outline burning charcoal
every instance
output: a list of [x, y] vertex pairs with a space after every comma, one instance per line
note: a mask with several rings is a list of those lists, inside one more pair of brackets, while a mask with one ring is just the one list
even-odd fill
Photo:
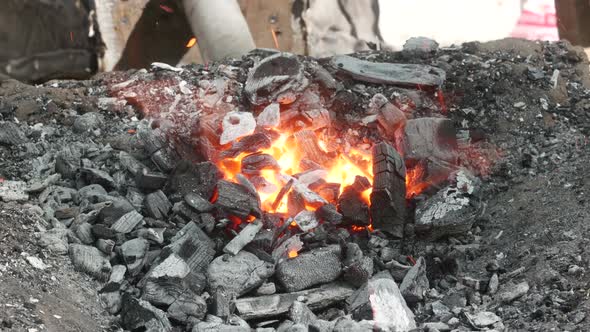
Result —
[[316, 217], [315, 212], [306, 210], [304, 210], [300, 212], [294, 217], [294, 220], [297, 224], [300, 229], [305, 232], [309, 231], [317, 227], [318, 225], [318, 221]]
[[399, 135], [398, 130], [404, 127], [406, 122], [406, 117], [404, 113], [398, 108], [389, 102], [379, 109], [377, 116], [377, 120], [380, 126], [380, 130], [384, 131], [384, 136], [388, 138], [392, 141], [396, 141]]
[[55, 170], [65, 179], [74, 179], [80, 167], [81, 159], [81, 155], [79, 151], [75, 148], [67, 145], [64, 149], [57, 153], [55, 163]]
[[255, 220], [254, 222], [250, 223], [240, 231], [240, 233], [231, 240], [223, 249], [224, 252], [229, 254], [236, 255], [241, 250], [249, 243], [253, 240], [262, 227], [262, 222]]
[[371, 278], [365, 285], [354, 292], [347, 300], [349, 311], [354, 319], [358, 320], [365, 319], [374, 321], [376, 327], [384, 330], [407, 331], [416, 328], [416, 324], [414, 319], [414, 315], [407, 305], [396, 284], [388, 272], [380, 272]]
[[156, 308], [146, 301], [136, 299], [130, 293], [125, 293], [123, 296], [123, 302], [121, 314], [121, 323], [124, 328], [131, 331], [139, 330], [152, 331], [160, 331], [165, 332], [173, 330], [165, 313], [161, 310]]
[[168, 180], [168, 178], [165, 174], [157, 172], [152, 172], [144, 168], [143, 170], [137, 173], [135, 178], [135, 182], [138, 188], [148, 191], [158, 190], [164, 187], [164, 186]]
[[322, 166], [319, 164], [309, 159], [304, 159], [306, 158], [302, 159], [299, 166], [301, 170], [306, 171], [322, 169]]
[[247, 174], [258, 174], [262, 170], [272, 169], [277, 170], [281, 168], [277, 162], [272, 155], [261, 153], [255, 153], [247, 156], [242, 159], [241, 164], [241, 169], [242, 173]]
[[315, 211], [316, 215], [316, 216], [319, 220], [333, 224], [337, 225], [341, 223], [343, 218], [343, 216], [339, 213], [338, 212], [335, 206], [331, 204], [325, 204]]
[[220, 137], [220, 144], [223, 145], [227, 144], [247, 135], [251, 135], [254, 131], [256, 127], [256, 122], [252, 114], [248, 112], [240, 112], [234, 111], [226, 114], [223, 119], [222, 123], [222, 127], [223, 131]]
[[234, 141], [229, 149], [221, 152], [220, 158], [233, 158], [237, 157], [241, 153], [253, 153], [257, 152], [261, 150], [270, 148], [272, 144], [271, 137], [267, 133], [263, 132], [259, 132], [242, 138], [238, 141]]
[[165, 194], [160, 190], [152, 193], [146, 196], [144, 204], [148, 215], [155, 219], [164, 219], [168, 214], [172, 206]]
[[193, 222], [190, 222], [180, 230], [171, 240], [169, 245], [165, 247], [165, 249], [177, 254], [180, 258], [184, 259], [192, 271], [199, 272], [204, 272], [207, 267], [215, 255], [214, 244], [204, 232]]
[[259, 176], [251, 176], [249, 180], [253, 185], [258, 192], [266, 193], [270, 194], [276, 192], [278, 188], [276, 188], [278, 187], [264, 178], [265, 177]]
[[420, 118], [416, 119], [408, 120], [404, 129], [403, 150], [405, 154], [405, 158], [411, 160], [421, 160], [430, 159], [446, 161], [455, 164], [456, 160], [457, 141], [456, 140], [456, 132], [452, 120], [441, 118]]
[[301, 154], [302, 158], [310, 160], [321, 165], [327, 164], [333, 159], [329, 157], [319, 145], [317, 138], [314, 132], [310, 130], [301, 130], [293, 135], [298, 150]]
[[98, 184], [102, 186], [108, 190], [115, 188], [115, 183], [112, 177], [107, 173], [101, 170], [93, 168], [81, 168], [81, 174], [82, 178], [86, 183], [91, 184]]
[[314, 185], [310, 186], [310, 189], [316, 192], [327, 201], [331, 203], [337, 203], [338, 198], [340, 195], [340, 190], [341, 184], [337, 183], [325, 183], [317, 186]]
[[296, 179], [292, 178], [281, 188], [281, 189], [277, 195], [272, 205], [272, 209], [275, 210], [279, 207], [280, 203], [283, 199], [285, 194], [287, 194], [291, 189]]
[[272, 253], [272, 256], [277, 263], [284, 259], [292, 255], [296, 254], [302, 249], [303, 245], [298, 234], [287, 239], [274, 249]]
[[247, 320], [275, 317], [287, 313], [293, 302], [301, 296], [305, 297], [307, 306], [312, 310], [322, 309], [344, 300], [350, 296], [354, 291], [351, 286], [335, 283], [331, 283], [320, 287], [292, 293], [286, 293], [248, 298], [241, 298], [235, 300], [236, 311], [241, 317]]
[[115, 246], [115, 242], [113, 240], [101, 239], [97, 239], [94, 245], [99, 249], [99, 250], [105, 254], [110, 256], [110, 255], [113, 251]]
[[252, 104], [259, 105], [273, 101], [282, 94], [287, 92], [298, 93], [303, 90], [308, 86], [309, 82], [304, 74], [304, 66], [295, 55], [286, 53], [277, 53], [265, 58], [252, 68], [249, 73], [244, 89], [246, 95]]
[[138, 238], [127, 241], [121, 245], [120, 250], [120, 254], [128, 269], [128, 271], [131, 276], [135, 276], [140, 272], [144, 265], [147, 252], [149, 248], [149, 244], [147, 240]]
[[97, 248], [89, 246], [76, 244], [71, 244], [69, 247], [69, 253], [71, 261], [75, 268], [90, 275], [99, 280], [106, 280], [109, 276], [111, 272], [111, 265], [109, 261]]
[[373, 171], [374, 177], [373, 186], [373, 190], [370, 197], [371, 201], [371, 212], [373, 227], [385, 231], [398, 238], [402, 238], [404, 230], [406, 213], [406, 202], [405, 165], [403, 160], [399, 154], [388, 144], [384, 142], [374, 145], [373, 152]]
[[143, 216], [136, 211], [134, 210], [127, 213], [117, 220], [110, 228], [119, 233], [123, 233], [125, 234], [129, 233], [142, 222]]
[[344, 189], [338, 200], [338, 211], [343, 215], [343, 223], [347, 225], [352, 225], [365, 226], [370, 224], [369, 209], [368, 205], [363, 199], [361, 192], [356, 191], [352, 186], [349, 186], [344, 188]]
[[252, 182], [242, 174], [236, 174], [235, 178], [239, 184], [240, 184], [250, 191], [250, 193], [256, 196], [258, 195], [258, 193]]
[[416, 209], [415, 226], [415, 231], [419, 234], [435, 239], [450, 235], [466, 233], [471, 227], [478, 210], [470, 205], [471, 199], [476, 187], [475, 181], [472, 176], [462, 169], [456, 175], [456, 183], [439, 191], [433, 196], [423, 202], [419, 202]]
[[267, 106], [264, 109], [257, 117], [257, 125], [264, 128], [275, 128], [279, 126], [280, 122], [280, 105], [277, 103], [272, 103]]
[[326, 183], [322, 180], [329, 174], [326, 170], [322, 169], [315, 169], [306, 171], [296, 174], [293, 176], [302, 184], [309, 187], [316, 185], [319, 183]]
[[240, 296], [259, 286], [269, 277], [274, 273], [274, 267], [271, 263], [263, 262], [254, 255], [245, 251], [240, 251], [237, 255], [233, 256], [226, 255], [220, 256], [213, 260], [209, 266], [207, 271], [207, 275], [210, 287], [213, 292], [218, 287], [222, 287], [230, 293]]
[[147, 301], [155, 305], [168, 306], [175, 302], [186, 290], [184, 283], [185, 278], [190, 274], [190, 267], [176, 254], [172, 253], [158, 264], [153, 266], [145, 277], [145, 284], [142, 293], [142, 299]]
[[429, 281], [426, 274], [426, 263], [423, 257], [420, 257], [416, 262], [416, 263], [407, 273], [402, 282], [400, 286], [400, 290], [404, 298], [407, 302], [411, 304], [419, 302], [423, 300], [425, 292], [430, 289]]
[[215, 203], [216, 206], [228, 214], [243, 218], [243, 219], [251, 215], [259, 218], [261, 215], [260, 205], [258, 197], [254, 196], [248, 189], [241, 185], [220, 179], [217, 186], [218, 197]]
[[325, 199], [316, 193], [297, 181], [295, 181], [293, 186], [293, 190], [302, 197], [305, 202], [307, 206], [318, 208], [322, 205], [329, 203]]
[[23, 131], [13, 122], [6, 122], [2, 121], [0, 124], [0, 145], [20, 145], [26, 143], [28, 140], [25, 135]]
[[51, 252], [60, 255], [64, 255], [68, 253], [68, 242], [67, 238], [68, 230], [63, 228], [54, 228], [42, 233], [39, 237], [37, 243], [40, 247], [48, 249]]
[[103, 118], [101, 114], [93, 112], [89, 112], [82, 115], [76, 118], [73, 125], [73, 131], [78, 134], [90, 132], [96, 130], [94, 129], [99, 129], [103, 121]]
[[410, 64], [378, 63], [358, 59], [345, 55], [339, 55], [332, 57], [330, 64], [339, 71], [349, 75], [353, 78], [360, 81], [372, 83], [398, 85], [415, 87], [416, 86], [441, 86], [446, 78], [446, 73], [442, 69], [428, 65]]
[[307, 124], [306, 129], [311, 130], [316, 130], [331, 126], [331, 120], [329, 111], [323, 108], [313, 108], [311, 109], [305, 109], [300, 112]]
[[210, 212], [213, 210], [214, 206], [207, 200], [203, 198], [199, 195], [194, 193], [189, 193], [185, 195], [184, 196], [184, 201], [192, 208], [198, 212], [202, 213], [205, 212]]
[[360, 287], [364, 283], [373, 275], [373, 259], [370, 257], [364, 257], [363, 253], [359, 246], [355, 243], [348, 243], [346, 249], [346, 255], [342, 265], [344, 265], [343, 272], [343, 276], [345, 280], [356, 287]]
[[178, 299], [168, 308], [167, 313], [169, 318], [174, 321], [181, 323], [192, 325], [197, 322], [202, 320], [206, 316], [207, 310], [207, 305], [205, 301], [200, 297], [191, 293], [190, 297], [187, 293], [187, 295], [183, 295]]
[[222, 178], [222, 175], [214, 164], [210, 162], [205, 162], [194, 164], [194, 165], [187, 162], [183, 162], [178, 165], [173, 174], [170, 183], [170, 185], [172, 192], [177, 192], [183, 195], [185, 195], [190, 192], [198, 194], [203, 198], [208, 199], [212, 197], [218, 180]]
[[111, 204], [107, 205], [101, 209], [99, 215], [99, 219], [102, 220], [105, 225], [109, 226], [111, 225], [124, 215], [134, 210], [133, 206], [125, 199], [120, 197], [109, 197]]
[[336, 245], [316, 249], [301, 254], [296, 257], [280, 262], [277, 267], [276, 278], [284, 287], [289, 292], [302, 290], [312, 286], [333, 281], [341, 274], [342, 268], [340, 247]]
[[365, 177], [356, 175], [352, 187], [358, 192], [362, 192], [370, 188], [371, 188], [371, 184], [369, 180]]
[[290, 215], [293, 215], [297, 214], [302, 211], [306, 209], [305, 201], [302, 195], [293, 190], [288, 193], [287, 198], [287, 209]]

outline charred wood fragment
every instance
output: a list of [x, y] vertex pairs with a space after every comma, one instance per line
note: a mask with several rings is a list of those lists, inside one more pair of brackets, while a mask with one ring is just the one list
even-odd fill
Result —
[[277, 170], [281, 168], [277, 162], [272, 155], [261, 153], [257, 153], [246, 156], [242, 159], [241, 164], [241, 169], [242, 173], [256, 175], [260, 174], [260, 171], [272, 169]]
[[259, 198], [253, 194], [244, 186], [224, 180], [219, 180], [217, 186], [217, 190], [218, 196], [215, 205], [221, 210], [230, 215], [236, 216], [243, 219], [251, 215], [258, 218], [262, 215]]
[[373, 189], [370, 197], [371, 201], [371, 214], [373, 227], [385, 231], [398, 238], [402, 238], [405, 224], [406, 210], [405, 164], [402, 158], [392, 146], [384, 142], [376, 145], [373, 150], [373, 172], [374, 176]]
[[343, 215], [343, 224], [348, 225], [352, 225], [365, 226], [370, 224], [369, 208], [367, 204], [363, 199], [361, 192], [357, 191], [354, 187], [348, 185], [343, 191], [338, 200], [338, 211]]

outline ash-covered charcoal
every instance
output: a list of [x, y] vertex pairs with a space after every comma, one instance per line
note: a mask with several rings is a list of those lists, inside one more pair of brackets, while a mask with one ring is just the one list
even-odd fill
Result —
[[457, 144], [456, 131], [452, 121], [445, 118], [421, 118], [408, 120], [404, 128], [403, 145], [404, 157], [409, 160], [413, 160], [417, 161], [431, 159], [443, 161], [453, 164], [452, 165], [456, 164], [457, 154]]
[[306, 304], [298, 300], [294, 301], [288, 312], [288, 317], [296, 324], [301, 324], [307, 328], [311, 325], [317, 323], [318, 317], [308, 308]]
[[170, 187], [171, 191], [185, 195], [192, 192], [198, 194], [207, 200], [213, 196], [217, 183], [223, 176], [213, 162], [205, 162], [193, 164], [187, 161], [185, 161], [178, 164], [170, 179]]
[[172, 304], [182, 296], [180, 295], [190, 292], [188, 284], [190, 279], [188, 275], [192, 272], [184, 260], [177, 255], [173, 253], [152, 267], [142, 282], [143, 286], [141, 298], [157, 306], [168, 306]]
[[294, 220], [297, 225], [303, 232], [307, 232], [317, 227], [318, 227], [319, 223], [314, 211], [302, 210], [304, 211], [299, 212], [294, 218]]
[[165, 194], [160, 190], [159, 190], [149, 194], [145, 198], [144, 205], [147, 212], [149, 216], [155, 219], [165, 219], [172, 207], [172, 205]]
[[18, 125], [13, 122], [9, 122], [1, 121], [0, 124], [0, 145], [7, 145], [9, 146], [14, 145], [14, 146], [23, 144], [27, 142], [27, 138], [24, 133], [18, 126]]
[[116, 197], [108, 196], [104, 197], [111, 203], [103, 206], [100, 210], [98, 217], [105, 225], [109, 226], [116, 222], [120, 218], [124, 215], [130, 212], [135, 210], [133, 206], [125, 199], [121, 197]]
[[340, 276], [342, 270], [341, 253], [341, 248], [337, 245], [333, 245], [316, 249], [300, 254], [296, 257], [284, 260], [277, 265], [277, 269], [276, 278], [286, 290], [290, 292], [302, 290], [319, 284], [331, 282]]
[[69, 253], [71, 261], [75, 268], [88, 274], [99, 280], [106, 280], [110, 274], [112, 268], [108, 258], [95, 247], [77, 244], [71, 244], [69, 247]]
[[201, 230], [197, 224], [193, 222], [188, 222], [170, 241], [171, 243], [163, 249], [163, 252], [169, 251], [175, 253], [186, 262], [192, 271], [199, 272], [204, 272], [207, 267], [213, 258], [215, 253], [213, 241]]
[[258, 192], [270, 194], [276, 192], [278, 189], [276, 185], [270, 182], [265, 178], [261, 176], [251, 176], [249, 179], [250, 182]]
[[388, 272], [384, 271], [375, 275], [362, 287], [358, 289], [347, 299], [348, 309], [354, 319], [359, 320], [373, 320], [377, 327], [384, 330], [403, 331], [407, 331], [416, 328], [416, 324], [413, 312], [408, 307], [394, 280]]
[[63, 150], [59, 151], [56, 156], [55, 165], [55, 170], [65, 179], [74, 179], [80, 168], [81, 160], [82, 155], [78, 148], [74, 146], [66, 146]]
[[90, 245], [95, 241], [94, 237], [92, 233], [92, 225], [86, 222], [82, 222], [77, 225], [73, 226], [73, 231], [76, 236], [83, 244]]
[[384, 142], [374, 145], [373, 152], [373, 189], [370, 196], [371, 204], [371, 214], [373, 227], [389, 233], [395, 237], [399, 238], [403, 237], [406, 220], [406, 188], [405, 179], [406, 171], [404, 161], [394, 148], [388, 144]]
[[276, 170], [280, 169], [278, 162], [271, 155], [263, 153], [255, 153], [244, 157], [241, 161], [241, 170], [243, 174], [249, 174], [258, 175], [263, 170]]
[[287, 198], [287, 210], [290, 216], [291, 215], [295, 215], [304, 210], [306, 206], [305, 201], [302, 195], [299, 193], [293, 190], [292, 190], [288, 193]]
[[184, 201], [192, 208], [196, 211], [201, 213], [210, 212], [214, 209], [214, 205], [199, 195], [194, 193], [189, 193], [185, 195], [184, 196]]
[[433, 196], [419, 203], [416, 208], [416, 215], [414, 228], [417, 234], [428, 238], [437, 239], [446, 236], [466, 233], [471, 227], [479, 210], [478, 203], [476, 196], [478, 184], [478, 180], [465, 170], [460, 170], [454, 174], [455, 179], [454, 184], [442, 189]]
[[420, 257], [416, 262], [416, 263], [407, 273], [399, 287], [402, 294], [405, 300], [410, 304], [414, 304], [423, 300], [425, 296], [425, 294], [430, 288], [429, 280], [428, 280], [426, 272], [426, 262], [424, 258]]
[[157, 167], [161, 171], [167, 173], [171, 172], [174, 168], [180, 159], [180, 156], [171, 148], [167, 147], [162, 149], [161, 149], [156, 152], [152, 155], [150, 159]]
[[389, 140], [393, 142], [397, 141], [399, 136], [401, 136], [401, 129], [405, 126], [406, 122], [406, 116], [399, 108], [388, 102], [380, 108], [377, 114], [377, 120], [380, 129]]
[[96, 248], [97, 248], [106, 255], [110, 256], [114, 249], [115, 245], [115, 241], [107, 239], [97, 239], [95, 243], [94, 244]]
[[84, 181], [88, 184], [98, 184], [104, 187], [105, 189], [110, 190], [114, 189], [116, 186], [114, 179], [107, 172], [94, 168], [81, 168], [81, 176]]
[[343, 279], [356, 287], [359, 287], [367, 281], [373, 274], [373, 258], [365, 256], [359, 246], [355, 243], [348, 243], [346, 246], [345, 257], [343, 261]]
[[149, 245], [148, 241], [144, 239], [137, 238], [124, 242], [119, 249], [120, 251], [120, 255], [127, 267], [130, 276], [134, 276], [138, 274], [144, 266], [146, 261]]
[[322, 309], [347, 299], [354, 291], [352, 287], [348, 285], [337, 283], [330, 283], [320, 287], [296, 292], [246, 298], [239, 298], [234, 301], [237, 313], [241, 317], [246, 320], [277, 317], [287, 313], [293, 302], [299, 298], [304, 296], [307, 305], [311, 310]]
[[254, 195], [244, 186], [224, 180], [220, 180], [217, 184], [217, 199], [214, 204], [221, 210], [229, 215], [233, 215], [241, 218], [245, 218], [251, 215], [258, 218], [262, 215], [259, 198]]
[[110, 228], [119, 233], [125, 233], [123, 234], [129, 233], [143, 221], [143, 216], [136, 211], [133, 210], [120, 217]]
[[240, 251], [236, 256], [224, 255], [218, 257], [212, 261], [207, 270], [207, 279], [209, 282], [209, 287], [213, 293], [218, 287], [222, 287], [226, 291], [236, 296], [240, 296], [260, 286], [265, 280], [274, 274], [274, 265], [261, 260], [251, 253], [245, 251]]
[[166, 229], [167, 228], [141, 228], [136, 231], [132, 233], [132, 236], [136, 236], [151, 241], [152, 243], [163, 244], [164, 240], [164, 233]]
[[240, 112], [234, 111], [226, 114], [222, 121], [222, 132], [219, 144], [224, 145], [232, 142], [238, 139], [252, 134], [256, 128], [256, 122], [252, 113], [248, 112]]
[[238, 141], [234, 141], [229, 149], [225, 150], [220, 153], [220, 158], [233, 158], [237, 157], [240, 153], [255, 153], [264, 149], [267, 149], [271, 147], [272, 143], [270, 135], [265, 132], [259, 132], [243, 137]]
[[263, 109], [263, 110], [258, 116], [256, 120], [259, 127], [268, 128], [277, 128], [280, 124], [280, 105], [277, 103], [271, 103]]
[[239, 234], [234, 237], [223, 249], [224, 252], [229, 254], [236, 255], [241, 250], [249, 243], [253, 241], [256, 235], [261, 229], [263, 225], [261, 221], [255, 220], [242, 229]]
[[379, 63], [362, 60], [345, 55], [336, 55], [330, 60], [330, 64], [336, 69], [341, 72], [350, 75], [354, 79], [370, 83], [400, 85], [413, 87], [424, 86], [432, 86], [437, 87], [442, 85], [446, 77], [445, 71], [439, 68], [427, 65], [411, 64]]
[[317, 208], [323, 205], [328, 203], [323, 197], [319, 195], [315, 192], [310, 189], [305, 185], [296, 180], [295, 180], [293, 184], [293, 191], [297, 193], [304, 201], [306, 206]]
[[167, 314], [170, 320], [178, 323], [185, 324], [190, 326], [194, 325], [203, 319], [207, 313], [207, 305], [205, 301], [202, 297], [190, 293], [181, 295], [167, 310]]
[[237, 316], [230, 316], [227, 321], [227, 322], [221, 318], [211, 315], [207, 315], [205, 320], [199, 322], [193, 327], [192, 332], [214, 332], [218, 331], [233, 332], [248, 332], [253, 331], [248, 324]]
[[338, 210], [342, 215], [342, 223], [345, 225], [351, 225], [366, 226], [370, 224], [369, 207], [362, 197], [362, 193], [358, 191], [352, 186], [344, 187], [344, 189], [338, 200]]
[[296, 55], [285, 53], [276, 53], [263, 59], [250, 70], [245, 85], [244, 92], [252, 104], [257, 105], [276, 101], [279, 96], [284, 93], [293, 93], [298, 94], [308, 86], [309, 82], [304, 73], [304, 67]]
[[145, 168], [146, 168], [146, 166], [135, 158], [130, 154], [124, 151], [120, 151], [118, 157], [119, 157], [119, 161], [125, 170], [126, 170], [134, 176], [135, 176]]
[[319, 208], [315, 211], [316, 215], [317, 218], [321, 221], [327, 222], [336, 225], [341, 223], [343, 218], [342, 214], [339, 213], [334, 205], [330, 204], [325, 204]]
[[164, 332], [171, 331], [172, 327], [165, 313], [161, 310], [153, 306], [148, 301], [139, 300], [128, 293], [123, 294], [121, 317], [121, 322], [124, 328], [131, 331], [139, 330], [152, 331], [160, 331]]
[[158, 172], [149, 171], [148, 169], [144, 168], [140, 172], [136, 173], [135, 182], [138, 188], [145, 190], [149, 192], [150, 191], [158, 190], [164, 187], [168, 180], [168, 178], [165, 174]]

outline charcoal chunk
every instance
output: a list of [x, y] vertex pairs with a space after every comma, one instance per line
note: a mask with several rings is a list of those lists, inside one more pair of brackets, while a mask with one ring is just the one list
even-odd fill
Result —
[[244, 251], [240, 251], [237, 255], [233, 256], [226, 255], [220, 256], [213, 260], [209, 266], [207, 272], [210, 287], [213, 292], [219, 287], [221, 287], [230, 293], [240, 296], [258, 287], [269, 277], [274, 273], [274, 265], [263, 261], [251, 253]]
[[172, 327], [165, 313], [161, 310], [153, 306], [148, 302], [134, 298], [130, 293], [124, 293], [122, 302], [121, 321], [124, 328], [131, 331], [136, 331], [140, 330], [149, 331], [160, 331], [164, 332], [171, 331]]
[[155, 219], [165, 219], [172, 207], [172, 206], [166, 195], [160, 190], [159, 190], [146, 196], [144, 204], [147, 212], [149, 216]]
[[241, 218], [245, 218], [251, 215], [259, 218], [261, 215], [260, 203], [259, 198], [254, 195], [244, 186], [224, 180], [219, 180], [217, 186], [218, 197], [215, 205], [223, 211], [230, 215], [236, 216]]
[[207, 310], [207, 304], [200, 296], [189, 294], [182, 296], [173, 303], [170, 306], [167, 311], [168, 317], [172, 320], [181, 323], [188, 324], [195, 323], [202, 320], [206, 316]]
[[146, 261], [146, 255], [149, 248], [149, 244], [147, 240], [139, 238], [138, 238], [127, 241], [121, 245], [120, 249], [121, 255], [128, 269], [129, 274], [133, 276], [137, 275], [143, 267]]
[[114, 189], [116, 186], [114, 179], [106, 172], [95, 168], [82, 168], [81, 171], [82, 178], [86, 183], [91, 184], [98, 184], [104, 187], [105, 189], [110, 190]]
[[104, 254], [101, 253], [97, 248], [89, 246], [76, 244], [71, 244], [69, 247], [69, 252], [70, 258], [75, 268], [86, 273], [99, 280], [106, 280], [109, 276], [111, 272], [111, 264]]
[[170, 189], [174, 192], [180, 193], [183, 196], [189, 193], [195, 193], [206, 199], [210, 199], [213, 195], [218, 181], [222, 178], [222, 175], [216, 166], [210, 162], [205, 162], [194, 164], [194, 165], [186, 161], [178, 164], [170, 180]]
[[331, 245], [331, 246], [315, 249], [311, 251], [300, 254], [297, 257], [280, 262], [277, 267], [276, 279], [290, 292], [302, 290], [319, 284], [331, 282], [340, 276], [342, 270], [341, 251], [339, 245]]
[[74, 132], [79, 134], [89, 132], [99, 128], [103, 121], [103, 116], [98, 113], [93, 112], [89, 112], [82, 115], [76, 118], [74, 122], [73, 127]]
[[407, 273], [402, 282], [400, 286], [400, 290], [405, 299], [409, 303], [415, 303], [419, 302], [423, 300], [425, 292], [429, 290], [430, 286], [426, 273], [426, 263], [424, 258], [420, 257], [416, 262], [416, 263]]
[[2, 121], [0, 124], [0, 144], [5, 145], [18, 145], [26, 143], [27, 139], [23, 131], [13, 122], [6, 122]]
[[74, 179], [76, 175], [79, 170], [81, 161], [81, 155], [79, 151], [71, 146], [67, 146], [56, 155], [55, 166], [56, 171], [61, 174], [63, 178], [68, 179]]
[[342, 214], [339, 213], [334, 205], [330, 204], [326, 204], [317, 209], [316, 211], [316, 215], [319, 220], [333, 224], [337, 225], [341, 223], [343, 218]]
[[158, 190], [164, 187], [169, 178], [165, 174], [158, 172], [152, 172], [145, 168], [138, 172], [137, 171], [135, 178], [135, 182], [138, 188], [148, 191]]
[[143, 220], [143, 216], [134, 210], [127, 213], [117, 220], [111, 227], [114, 230], [119, 233], [123, 233], [125, 234], [130, 232]]
[[194, 193], [189, 193], [185, 195], [184, 196], [184, 201], [192, 208], [198, 212], [202, 213], [206, 212], [210, 212], [214, 209], [214, 205], [210, 203], [210, 202], [199, 195]]

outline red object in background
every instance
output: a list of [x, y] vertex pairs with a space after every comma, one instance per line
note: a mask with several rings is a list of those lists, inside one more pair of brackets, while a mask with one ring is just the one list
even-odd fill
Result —
[[522, 38], [532, 40], [540, 40], [555, 41], [559, 40], [557, 25], [557, 20], [555, 6], [553, 0], [528, 0], [525, 4], [523, 10], [515, 28], [511, 33], [511, 37]]

